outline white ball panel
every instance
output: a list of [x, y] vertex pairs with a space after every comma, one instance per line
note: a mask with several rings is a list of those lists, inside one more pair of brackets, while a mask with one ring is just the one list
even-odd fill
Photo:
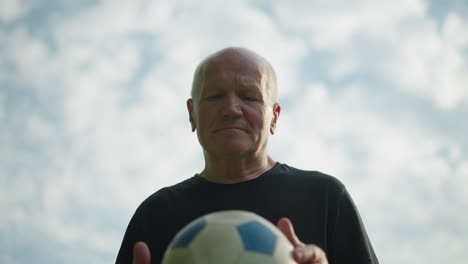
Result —
[[186, 248], [176, 248], [178, 249], [173, 249], [165, 253], [163, 264], [189, 264], [193, 258], [190, 249]]
[[292, 253], [293, 247], [291, 243], [287, 240], [287, 239], [283, 234], [284, 240], [281, 236], [277, 241], [277, 242], [275, 250], [274, 257], [277, 260], [276, 264], [295, 264], [297, 263], [293, 260]]
[[220, 223], [220, 222], [232, 225], [238, 225], [254, 220], [258, 220], [258, 216], [250, 212], [243, 211], [237, 210], [228, 210], [226, 211], [222, 211], [211, 214], [209, 214], [205, 216], [205, 220], [209, 223]]
[[224, 264], [234, 264], [236, 260], [243, 251], [243, 246], [242, 241], [235, 227], [219, 224], [209, 223], [198, 235], [192, 242], [189, 247], [196, 264], [218, 264], [220, 259], [222, 259]]
[[244, 251], [240, 257], [236, 262], [235, 264], [276, 264], [275, 259], [271, 256], [259, 253], [254, 252]]

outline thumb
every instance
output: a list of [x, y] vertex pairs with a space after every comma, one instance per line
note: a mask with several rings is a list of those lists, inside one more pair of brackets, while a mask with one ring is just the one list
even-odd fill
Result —
[[146, 243], [141, 241], [140, 241], [136, 243], [133, 250], [133, 264], [150, 264], [151, 256], [150, 251]]
[[277, 226], [280, 230], [287, 238], [292, 244], [295, 248], [299, 246], [304, 246], [305, 244], [299, 240], [299, 239], [295, 233], [293, 226], [291, 222], [288, 218], [284, 217], [278, 221]]

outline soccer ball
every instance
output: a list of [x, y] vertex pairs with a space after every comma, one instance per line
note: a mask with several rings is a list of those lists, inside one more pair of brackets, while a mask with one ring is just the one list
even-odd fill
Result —
[[267, 220], [258, 215], [251, 212], [235, 210], [221, 211], [209, 214], [196, 219], [180, 230], [171, 242], [164, 255], [162, 264], [217, 264], [221, 263], [228, 264], [291, 264], [295, 263], [291, 255], [293, 247], [283, 233]]

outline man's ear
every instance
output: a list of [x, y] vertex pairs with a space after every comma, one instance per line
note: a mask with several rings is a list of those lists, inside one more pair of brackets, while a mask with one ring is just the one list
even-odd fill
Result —
[[188, 101], [186, 102], [189, 115], [189, 120], [191, 124], [191, 127], [193, 133], [196, 129], [196, 125], [194, 119], [194, 113], [193, 115], [194, 110], [193, 99], [189, 98], [191, 99], [186, 100]]
[[270, 126], [270, 133], [273, 135], [275, 131], [276, 127], [276, 124], [280, 114], [281, 110], [281, 106], [277, 103], [276, 102], [273, 106], [273, 117]]

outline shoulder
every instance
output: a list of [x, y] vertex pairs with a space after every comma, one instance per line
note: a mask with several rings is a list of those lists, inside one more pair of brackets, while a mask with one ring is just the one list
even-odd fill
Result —
[[310, 184], [319, 185], [323, 187], [325, 186], [338, 192], [342, 192], [345, 188], [344, 184], [337, 178], [333, 176], [319, 171], [309, 170], [304, 170], [293, 167], [286, 164], [279, 163], [278, 170], [279, 173], [283, 174], [287, 177], [288, 181], [296, 181], [305, 184]]
[[165, 210], [169, 206], [171, 201], [176, 197], [183, 195], [187, 195], [192, 186], [196, 186], [198, 181], [195, 176], [190, 178], [176, 184], [170, 186], [164, 187], [155, 192], [149, 196], [138, 206], [137, 211], [138, 214], [146, 214], [150, 212], [154, 212], [156, 210]]

